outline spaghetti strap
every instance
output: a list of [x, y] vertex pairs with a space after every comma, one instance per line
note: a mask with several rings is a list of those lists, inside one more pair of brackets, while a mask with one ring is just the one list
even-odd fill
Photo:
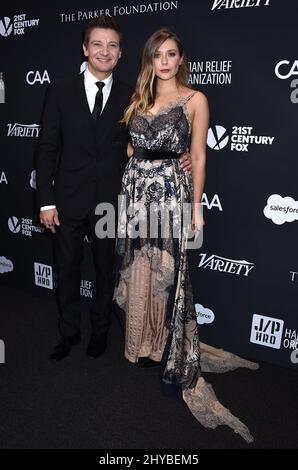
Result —
[[186, 104], [197, 92], [198, 91], [193, 91], [191, 94], [184, 98]]

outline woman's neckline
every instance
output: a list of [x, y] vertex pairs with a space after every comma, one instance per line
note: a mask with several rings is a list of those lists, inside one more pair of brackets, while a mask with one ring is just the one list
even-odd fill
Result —
[[164, 114], [165, 113], [170, 109], [181, 103], [181, 104], [185, 105], [186, 101], [196, 92], [194, 90], [193, 92], [186, 96], [180, 96], [176, 99], [171, 101], [165, 105], [161, 106], [156, 113], [152, 113], [151, 111], [143, 112], [141, 113], [146, 116], [154, 118], [160, 114]]

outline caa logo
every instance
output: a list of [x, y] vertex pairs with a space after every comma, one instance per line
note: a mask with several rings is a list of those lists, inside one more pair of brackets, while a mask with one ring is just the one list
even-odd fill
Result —
[[4, 171], [3, 170], [0, 174], [0, 184], [4, 183], [7, 184], [8, 184], [8, 181], [6, 175]]
[[50, 83], [50, 79], [47, 70], [44, 70], [43, 74], [42, 74], [38, 71], [29, 71], [26, 76], [26, 80], [29, 85], [34, 85], [37, 83], [42, 84], [46, 83], [44, 82]]
[[213, 197], [211, 201], [209, 201], [208, 196], [205, 194], [207, 193], [203, 193], [201, 201], [202, 206], [208, 207], [206, 208], [210, 210], [215, 207], [220, 211], [223, 211], [223, 209], [218, 195], [216, 193]]
[[34, 262], [35, 282], [36, 285], [45, 288], [49, 289], [53, 289], [53, 281], [52, 266], [42, 264]]
[[270, 317], [254, 314], [253, 317], [251, 333], [250, 342], [271, 348], [280, 349], [283, 330], [284, 325], [284, 321], [282, 320]]
[[[293, 76], [298, 75], [298, 60], [296, 60], [292, 63], [288, 60], [282, 60], [276, 65], [275, 69], [275, 73], [278, 78], [284, 80], [288, 79]], [[290, 99], [293, 104], [297, 104], [298, 102], [298, 79], [296, 78], [291, 81], [290, 88], [291, 88]]]
[[21, 229], [21, 225], [20, 221], [17, 217], [13, 216], [8, 219], [8, 226], [11, 232], [15, 234], [19, 233]]
[[224, 148], [228, 143], [229, 139], [229, 136], [227, 135], [227, 131], [224, 127], [220, 125], [216, 125], [214, 129], [210, 128], [209, 127], [207, 138], [207, 143], [210, 148], [214, 150], [220, 150]]
[[6, 37], [10, 35], [12, 31], [13, 27], [13, 25], [12, 20], [8, 17], [4, 17], [4, 18], [0, 20], [0, 32], [1, 36]]
[[275, 72], [276, 76], [280, 79], [287, 79], [291, 77], [293, 75], [298, 75], [298, 60], [295, 60], [291, 66], [290, 65], [290, 61], [286, 60], [282, 60], [277, 64], [275, 68]]
[[195, 304], [195, 308], [197, 316], [197, 322], [200, 326], [201, 325], [205, 323], [209, 324], [213, 322], [215, 318], [215, 316], [211, 309], [205, 308], [203, 305], [199, 304]]

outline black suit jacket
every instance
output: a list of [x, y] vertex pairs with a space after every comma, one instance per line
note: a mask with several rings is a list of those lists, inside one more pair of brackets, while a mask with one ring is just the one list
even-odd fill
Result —
[[128, 131], [125, 125], [119, 123], [125, 109], [129, 103], [132, 92], [132, 88], [128, 85], [118, 81], [114, 78], [110, 95], [98, 122], [94, 123], [89, 108], [84, 85], [84, 74], [72, 78], [51, 84], [48, 89], [41, 124], [41, 130], [37, 153], [37, 193], [39, 206], [55, 204], [60, 215], [78, 218], [86, 216], [99, 202], [108, 202], [116, 204], [121, 185], [121, 180], [127, 160], [127, 153]]

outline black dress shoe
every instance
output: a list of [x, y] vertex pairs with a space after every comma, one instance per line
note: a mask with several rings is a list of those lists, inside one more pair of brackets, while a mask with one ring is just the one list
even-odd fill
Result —
[[140, 365], [140, 367], [145, 368], [150, 368], [159, 367], [161, 364], [161, 362], [152, 360], [151, 358], [147, 357]]
[[50, 360], [53, 360], [58, 361], [63, 359], [69, 355], [71, 350], [72, 346], [79, 343], [81, 339], [81, 337], [80, 333], [75, 334], [77, 335], [63, 337], [60, 343], [56, 346], [54, 351], [50, 356]]
[[107, 344], [107, 333], [102, 333], [104, 334], [98, 335], [92, 334], [87, 348], [86, 353], [89, 357], [96, 358], [100, 356], [105, 352]]

